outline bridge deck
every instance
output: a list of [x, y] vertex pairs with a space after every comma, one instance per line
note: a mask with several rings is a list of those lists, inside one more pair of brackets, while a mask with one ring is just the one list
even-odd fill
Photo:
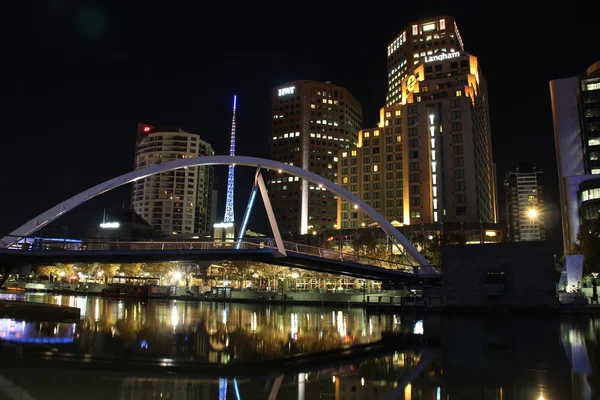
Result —
[[285, 257], [280, 253], [269, 238], [254, 241], [230, 242], [200, 241], [187, 242], [121, 242], [94, 241], [78, 243], [76, 248], [71, 245], [61, 248], [0, 249], [0, 265], [13, 265], [24, 264], [35, 265], [57, 263], [105, 263], [180, 262], [203, 263], [225, 261], [248, 260], [335, 274], [351, 276], [357, 278], [400, 282], [428, 278], [437, 278], [435, 274], [415, 274], [416, 268], [393, 261], [377, 259], [359, 255], [288, 242], [284, 242], [286, 250]]

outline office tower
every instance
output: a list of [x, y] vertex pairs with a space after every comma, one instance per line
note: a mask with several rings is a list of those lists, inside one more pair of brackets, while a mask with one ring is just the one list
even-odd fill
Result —
[[[492, 155], [486, 83], [477, 58], [467, 53], [458, 51], [449, 44], [445, 51], [428, 50], [408, 67], [408, 75], [399, 85], [400, 97], [394, 97], [394, 104], [381, 109], [378, 127], [360, 130], [357, 147], [339, 151], [340, 162], [338, 168], [341, 185], [369, 203], [376, 210], [390, 220], [405, 225], [439, 223], [497, 223], [497, 198], [495, 172]], [[426, 43], [440, 41], [446, 27], [445, 37], [450, 40], [449, 28], [446, 16], [412, 23], [410, 29], [415, 25]], [[352, 205], [340, 200], [338, 215], [342, 228], [367, 226], [373, 222], [363, 213]], [[453, 39], [458, 39], [457, 30], [453, 22], [451, 30]]]
[[[167, 234], [191, 236], [210, 235], [212, 225], [211, 216], [214, 171], [212, 166], [200, 166], [169, 171], [140, 179], [132, 184], [132, 203], [134, 211], [151, 224], [154, 228]], [[138, 128], [134, 168], [138, 169], [178, 159], [215, 155], [211, 145], [201, 139], [199, 135], [187, 132], [177, 127], [156, 127], [144, 124], [138, 124]]]
[[388, 91], [386, 97], [386, 107], [401, 102], [402, 98], [401, 84], [411, 73], [412, 68], [423, 61], [426, 57], [440, 61], [452, 57], [452, 53], [464, 51], [464, 45], [454, 18], [449, 16], [442, 16], [421, 20], [410, 24], [387, 45]]
[[[288, 83], [273, 88], [271, 95], [272, 100], [270, 154], [271, 159], [299, 167], [322, 176], [337, 183], [338, 149], [349, 148], [356, 144], [357, 134], [362, 124], [362, 106], [347, 89], [335, 85], [330, 82], [319, 82], [303, 80]], [[269, 195], [282, 236], [290, 238], [299, 234], [314, 233], [333, 228], [336, 223], [337, 197], [332, 193], [298, 178], [285, 176], [273, 171], [269, 176]]]
[[600, 60], [588, 68], [586, 74], [580, 76], [551, 80], [550, 85], [555, 139], [559, 176], [559, 183], [564, 251], [568, 252], [576, 242], [581, 225], [599, 215], [598, 193], [600, 186]]
[[507, 172], [504, 183], [506, 202], [506, 236], [509, 241], [517, 242], [520, 241], [528, 241], [545, 240], [545, 219], [543, 189], [543, 171], [538, 167], [530, 164], [522, 163], [519, 166], [512, 168]]

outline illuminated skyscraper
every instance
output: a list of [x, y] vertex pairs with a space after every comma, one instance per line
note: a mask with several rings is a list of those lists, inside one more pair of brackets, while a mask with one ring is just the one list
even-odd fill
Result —
[[[389, 73], [392, 77], [386, 107], [381, 109], [378, 126], [361, 130], [356, 147], [339, 151], [339, 183], [365, 201], [390, 221], [405, 225], [453, 223], [497, 223], [497, 197], [495, 171], [492, 155], [486, 82], [482, 74], [478, 59], [462, 50], [463, 46], [453, 18], [443, 16], [411, 23], [388, 47]], [[364, 213], [341, 199], [337, 216], [343, 229], [367, 226], [373, 223]]]
[[449, 16], [441, 16], [410, 23], [407, 27], [388, 44], [387, 49], [388, 91], [385, 102], [387, 106], [399, 103], [402, 98], [401, 84], [411, 73], [412, 68], [423, 61], [427, 57], [432, 57], [441, 61], [451, 53], [464, 51], [464, 46], [454, 18]]
[[[356, 145], [357, 134], [362, 124], [362, 106], [347, 89], [329, 83], [302, 80], [287, 83], [272, 89], [271, 98], [272, 109], [271, 120], [270, 159], [293, 165], [320, 175], [337, 183], [338, 150]], [[269, 176], [269, 194], [281, 234], [286, 237], [332, 229], [336, 223], [337, 195], [295, 177], [283, 176], [273, 170]]]
[[[200, 166], [165, 172], [140, 179], [132, 184], [132, 209], [156, 229], [170, 235], [174, 234], [190, 236], [209, 235], [212, 226], [211, 215], [214, 171], [212, 166]], [[144, 124], [138, 124], [136, 151], [134, 168], [137, 169], [178, 159], [215, 155], [211, 145], [201, 140], [199, 135], [186, 132], [177, 127], [156, 127]]]

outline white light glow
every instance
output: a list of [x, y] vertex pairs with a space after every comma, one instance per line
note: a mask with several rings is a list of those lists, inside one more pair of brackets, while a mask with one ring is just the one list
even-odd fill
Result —
[[429, 116], [430, 124], [432, 125], [434, 124], [434, 120], [435, 116], [434, 114], [429, 114]]
[[227, 223], [217, 223], [213, 225], [215, 229], [216, 228], [226, 228], [233, 227], [234, 225], [234, 223], [229, 222]]
[[113, 229], [118, 228], [120, 227], [120, 223], [116, 222], [106, 222], [100, 224], [100, 227], [106, 229]]
[[434, 174], [432, 176], [432, 181], [435, 186], [437, 183], [437, 176], [438, 175]]

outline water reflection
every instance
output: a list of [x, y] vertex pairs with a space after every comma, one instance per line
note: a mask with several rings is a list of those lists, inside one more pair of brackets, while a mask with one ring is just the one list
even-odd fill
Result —
[[[88, 364], [85, 368], [65, 369], [48, 364], [34, 368], [0, 365], [0, 399], [4, 388], [13, 386], [26, 390], [32, 398], [78, 399], [82, 397], [132, 399], [321, 399], [532, 400], [595, 400], [600, 392], [599, 349], [600, 319], [585, 317], [572, 318], [444, 317], [433, 315], [378, 315], [355, 309], [304, 307], [273, 307], [252, 305], [159, 301], [143, 302], [37, 295], [32, 300], [68, 304], [85, 301], [86, 312], [79, 324], [57, 324], [0, 319], [0, 340], [10, 340], [12, 345], [38, 345], [26, 338], [70, 340], [70, 343], [46, 342], [58, 351], [104, 356], [161, 360], [164, 366], [179, 362], [208, 362], [222, 365], [222, 374], [203, 365], [169, 375], [135, 369], [110, 371]], [[411, 337], [437, 338], [439, 345], [403, 347], [400, 339], [376, 352], [366, 351], [341, 359], [317, 356], [311, 361], [298, 364], [275, 362], [267, 372], [233, 369], [248, 363], [345, 348], [378, 341], [389, 332], [403, 333]]]

